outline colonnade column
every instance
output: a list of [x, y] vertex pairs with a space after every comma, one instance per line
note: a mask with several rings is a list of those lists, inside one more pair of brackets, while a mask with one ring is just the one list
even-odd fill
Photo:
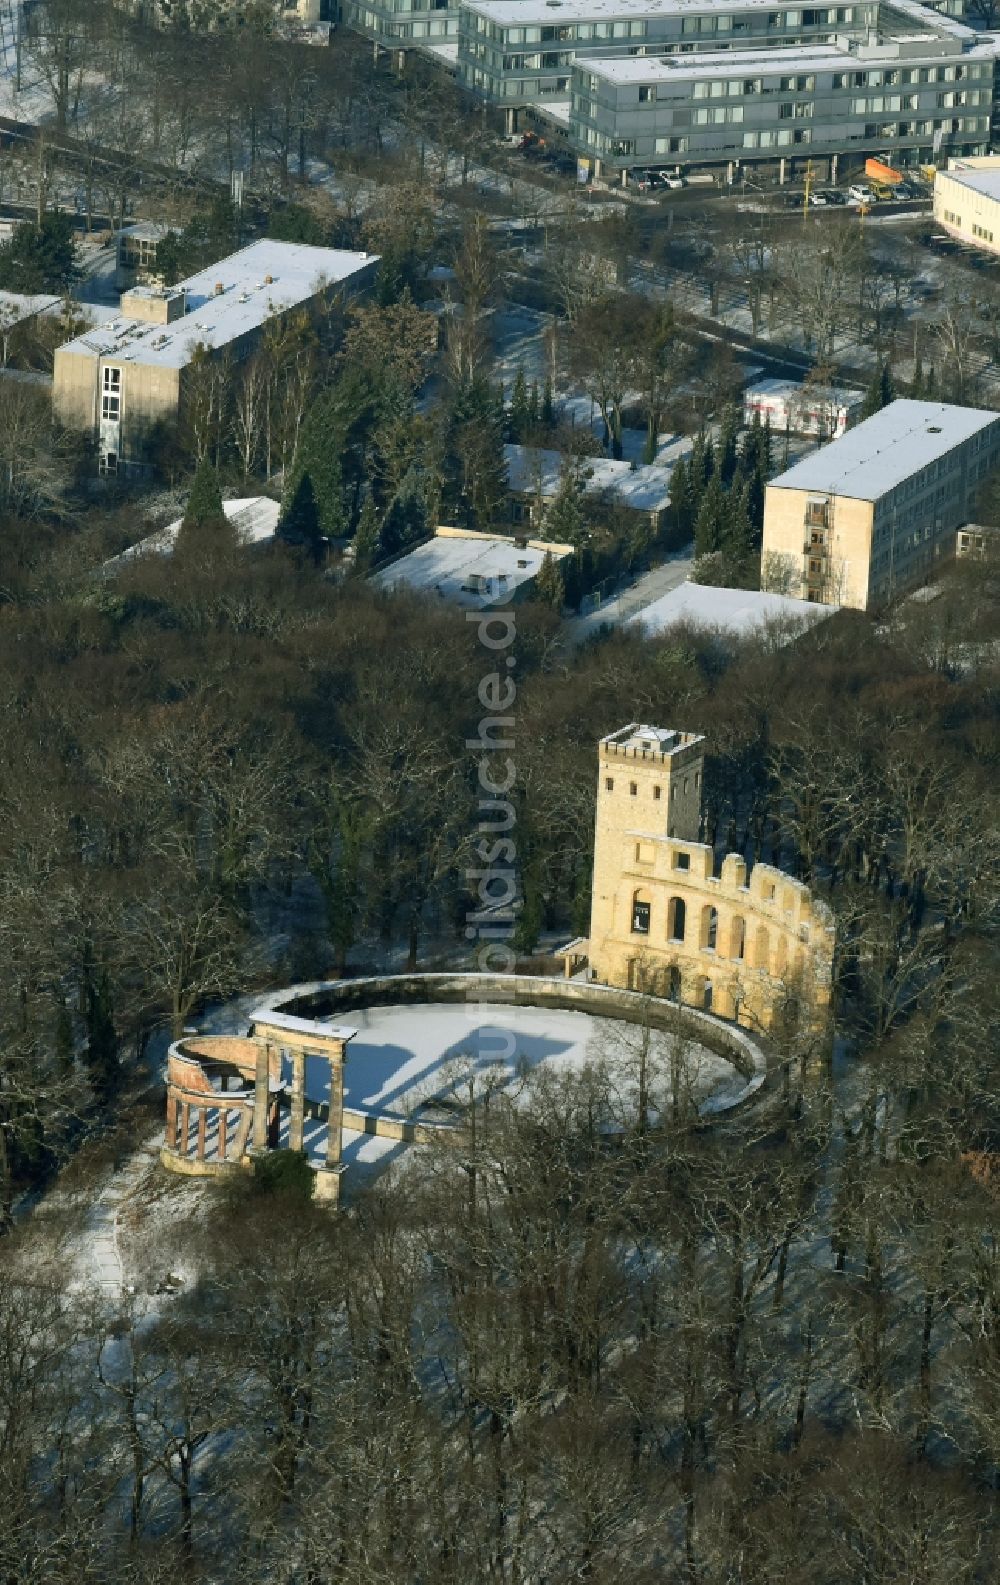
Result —
[[341, 1160], [343, 1119], [343, 1097], [344, 1093], [343, 1074], [344, 1051], [342, 1047], [339, 1054], [329, 1058], [330, 1080], [329, 1114], [326, 1153], [326, 1165], [330, 1168], [339, 1166]]
[[305, 1051], [296, 1047], [292, 1052], [292, 1081], [289, 1138], [289, 1148], [297, 1151], [303, 1149], [304, 1137], [305, 1069]]
[[266, 1041], [257, 1039], [252, 1146], [255, 1152], [265, 1152], [268, 1147], [268, 1127], [270, 1048]]

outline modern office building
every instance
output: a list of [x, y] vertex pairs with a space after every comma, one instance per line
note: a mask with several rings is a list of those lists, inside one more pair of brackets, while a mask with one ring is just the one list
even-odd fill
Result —
[[454, 62], [459, 32], [460, 8], [456, 0], [345, 0], [343, 11], [347, 25], [376, 44], [395, 51], [411, 48], [421, 48], [438, 57], [442, 63], [451, 66]]
[[975, 499], [987, 474], [1000, 464], [1000, 415], [993, 412], [931, 402], [899, 400], [778, 476], [766, 488], [762, 559], [762, 587], [807, 600], [865, 610], [883, 606], [894, 597], [924, 583], [940, 560], [955, 553], [956, 530], [974, 516]]
[[775, 48], [767, 51], [708, 51], [690, 57], [624, 58], [579, 61], [573, 68], [569, 135], [580, 152], [593, 158], [597, 175], [652, 164], [748, 167], [775, 160], [824, 161], [824, 173], [836, 180], [838, 161], [848, 155], [855, 163], [873, 151], [890, 151], [896, 162], [930, 162], [947, 149], [961, 155], [984, 154], [989, 147], [995, 53], [994, 44], [947, 34], [923, 34], [866, 42], [840, 37], [834, 45]]
[[177, 420], [196, 354], [239, 361], [254, 351], [266, 326], [303, 307], [318, 312], [338, 297], [357, 295], [373, 281], [379, 261], [374, 255], [262, 239], [170, 289], [140, 285], [122, 295], [120, 316], [84, 332], [55, 351], [53, 409], [61, 424], [92, 435], [101, 473], [131, 472], [149, 463], [149, 447], [158, 427]]
[[822, 8], [776, 7], [773, 0], [613, 0], [476, 0], [460, 8], [457, 75], [466, 88], [493, 101], [513, 106], [554, 99], [569, 100], [573, 61], [597, 57], [692, 53], [699, 50], [741, 49], [826, 41], [844, 29], [865, 31], [878, 25], [879, 0], [859, 0], [854, 4]]

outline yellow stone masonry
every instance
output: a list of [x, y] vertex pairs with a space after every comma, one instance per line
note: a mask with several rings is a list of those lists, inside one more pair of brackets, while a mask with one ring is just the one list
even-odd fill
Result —
[[600, 743], [589, 963], [596, 978], [610, 985], [670, 996], [765, 1032], [794, 1007], [818, 1025], [830, 1004], [834, 937], [832, 914], [806, 887], [770, 865], [758, 864], [749, 872], [741, 855], [729, 854], [715, 875], [712, 849], [699, 841], [705, 739], [700, 736], [631, 724]]

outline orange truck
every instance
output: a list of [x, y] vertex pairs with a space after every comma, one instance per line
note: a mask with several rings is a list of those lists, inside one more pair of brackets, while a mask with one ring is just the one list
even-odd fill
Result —
[[888, 186], [894, 186], [903, 180], [902, 174], [887, 164], [877, 159], [868, 157], [865, 163], [865, 176], [871, 181]]

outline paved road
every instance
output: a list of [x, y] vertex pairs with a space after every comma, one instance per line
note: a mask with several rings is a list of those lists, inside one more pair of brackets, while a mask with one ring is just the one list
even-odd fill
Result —
[[640, 576], [633, 584], [589, 614], [573, 618], [565, 624], [564, 635], [571, 644], [578, 644], [596, 636], [605, 627], [619, 627], [638, 611], [680, 585], [689, 577], [693, 559], [688, 551], [676, 552], [662, 565]]

